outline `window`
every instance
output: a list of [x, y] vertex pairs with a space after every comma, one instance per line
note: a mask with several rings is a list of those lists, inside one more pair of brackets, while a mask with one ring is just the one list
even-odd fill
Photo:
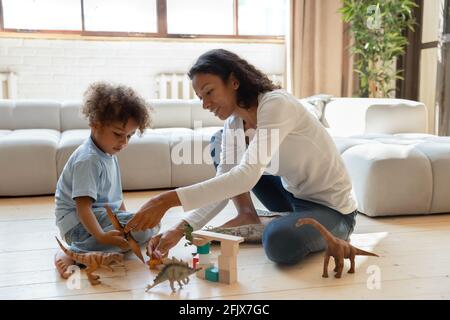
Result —
[[61, 30], [81, 30], [81, 6], [79, 0], [2, 0], [3, 10], [3, 24], [4, 28], [19, 29]]
[[286, 0], [240, 0], [239, 3], [238, 29], [240, 35], [261, 35], [280, 36], [285, 34], [287, 15], [286, 11], [287, 7]]
[[157, 11], [156, 0], [89, 0], [84, 2], [84, 12], [85, 30], [90, 31], [130, 32], [153, 33], [157, 33]]
[[258, 38], [282, 38], [285, 34], [288, 0], [0, 0], [0, 31], [13, 32], [56, 32], [88, 35], [125, 36], [144, 36], [173, 38], [182, 37], [201, 37]]
[[230, 35], [234, 34], [234, 15], [233, 0], [182, 0], [167, 0], [167, 25], [169, 34], [203, 34]]

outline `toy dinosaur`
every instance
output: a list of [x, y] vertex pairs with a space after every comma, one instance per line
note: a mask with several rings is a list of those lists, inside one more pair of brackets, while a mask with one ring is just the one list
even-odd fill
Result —
[[321, 234], [327, 242], [327, 248], [325, 253], [323, 269], [323, 273], [322, 277], [327, 278], [328, 276], [328, 267], [330, 256], [334, 258], [335, 263], [335, 267], [334, 271], [336, 272], [335, 278], [340, 278], [342, 274], [344, 263], [344, 258], [350, 259], [351, 265], [348, 273], [355, 273], [355, 255], [374, 256], [378, 256], [376, 254], [359, 249], [353, 246], [348, 242], [335, 237], [322, 225], [314, 219], [310, 218], [304, 218], [298, 220], [295, 225], [297, 227], [307, 224], [314, 226]]
[[59, 245], [65, 254], [73, 260], [78, 263], [82, 264], [86, 266], [86, 271], [88, 279], [91, 285], [96, 285], [102, 283], [98, 280], [100, 276], [92, 274], [94, 271], [101, 267], [105, 268], [111, 271], [113, 271], [111, 264], [117, 264], [124, 267], [123, 259], [124, 255], [120, 253], [110, 252], [102, 252], [96, 251], [84, 253], [75, 253], [63, 246], [57, 237], [55, 237]]
[[155, 278], [152, 285], [148, 285], [146, 288], [146, 293], [155, 286], [165, 281], [170, 281], [170, 286], [173, 292], [176, 292], [174, 285], [174, 282], [177, 281], [182, 290], [182, 282], [186, 285], [189, 281], [189, 276], [202, 269], [200, 268], [190, 268], [187, 262], [183, 262], [182, 260], [178, 260], [174, 257], [171, 259], [164, 259], [163, 261], [164, 265], [162, 269]]
[[153, 269], [157, 269], [159, 266], [163, 265], [163, 261], [160, 259], [154, 258], [150, 258], [150, 260], [146, 263], [150, 266], [148, 267], [153, 270]]
[[122, 226], [117, 217], [112, 211], [109, 206], [105, 205], [105, 208], [108, 216], [114, 228], [122, 233], [124, 237], [131, 249], [140, 260], [144, 263], [145, 263], [139, 244], [136, 241], [131, 234], [131, 232], [125, 233], [124, 230], [124, 226]]

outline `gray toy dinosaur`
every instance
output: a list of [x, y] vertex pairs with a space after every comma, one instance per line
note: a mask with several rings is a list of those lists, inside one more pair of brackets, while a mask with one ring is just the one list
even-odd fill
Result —
[[147, 292], [152, 288], [157, 285], [165, 281], [169, 281], [172, 291], [176, 292], [174, 285], [174, 282], [177, 281], [181, 289], [183, 287], [181, 281], [186, 285], [189, 281], [189, 276], [202, 269], [200, 268], [193, 269], [189, 267], [187, 262], [183, 262], [182, 260], [178, 260], [174, 257], [171, 259], [163, 259], [163, 266], [161, 270], [155, 278], [152, 285], [147, 285], [146, 292]]

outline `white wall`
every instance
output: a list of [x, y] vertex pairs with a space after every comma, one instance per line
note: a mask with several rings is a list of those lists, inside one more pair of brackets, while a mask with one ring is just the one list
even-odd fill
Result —
[[284, 44], [268, 43], [234, 43], [147, 41], [117, 41], [83, 40], [22, 39], [0, 38], [0, 72], [9, 71], [14, 71], [18, 75], [17, 90], [17, 97], [22, 99], [37, 98], [62, 99], [81, 99], [84, 91], [89, 83], [100, 80], [106, 80], [131, 86], [147, 99], [155, 98], [155, 76], [159, 73], [185, 73], [201, 53], [213, 48], [222, 48], [230, 50], [240, 55], [259, 68], [264, 72], [274, 74], [284, 74], [285, 62], [285, 53]]

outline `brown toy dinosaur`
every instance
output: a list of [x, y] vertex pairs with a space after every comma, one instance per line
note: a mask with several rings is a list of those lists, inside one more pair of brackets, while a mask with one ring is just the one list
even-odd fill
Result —
[[131, 232], [125, 233], [124, 230], [124, 226], [122, 226], [117, 217], [112, 211], [109, 206], [105, 205], [105, 208], [108, 216], [114, 228], [122, 233], [124, 237], [131, 249], [140, 260], [144, 263], [145, 263], [139, 244], [136, 241], [131, 234]]
[[170, 281], [170, 286], [173, 292], [176, 292], [174, 285], [174, 282], [177, 281], [181, 290], [182, 286], [182, 282], [186, 285], [189, 281], [189, 276], [198, 271], [202, 268], [190, 268], [187, 263], [177, 259], [174, 257], [171, 259], [164, 258], [163, 263], [164, 265], [162, 269], [155, 278], [152, 285], [147, 285], [146, 292], [155, 286], [165, 281]]
[[102, 283], [98, 280], [100, 276], [92, 274], [94, 271], [101, 267], [105, 268], [113, 272], [111, 265], [116, 264], [121, 266], [125, 266], [123, 260], [124, 255], [120, 253], [109, 252], [100, 252], [96, 251], [85, 253], [75, 253], [68, 249], [64, 247], [57, 237], [55, 237], [59, 245], [65, 254], [73, 260], [78, 263], [82, 264], [86, 266], [86, 271], [88, 279], [91, 285], [96, 285]]
[[355, 255], [374, 256], [378, 256], [376, 254], [359, 249], [353, 246], [348, 242], [341, 239], [337, 238], [330, 233], [326, 228], [314, 219], [310, 218], [304, 218], [298, 220], [295, 226], [299, 227], [306, 224], [309, 224], [315, 227], [321, 234], [327, 242], [327, 248], [325, 253], [323, 269], [323, 273], [322, 277], [328, 278], [328, 267], [330, 256], [334, 258], [335, 263], [335, 267], [334, 271], [336, 272], [335, 278], [340, 278], [342, 274], [344, 263], [344, 258], [350, 259], [351, 265], [348, 273], [355, 273]]

